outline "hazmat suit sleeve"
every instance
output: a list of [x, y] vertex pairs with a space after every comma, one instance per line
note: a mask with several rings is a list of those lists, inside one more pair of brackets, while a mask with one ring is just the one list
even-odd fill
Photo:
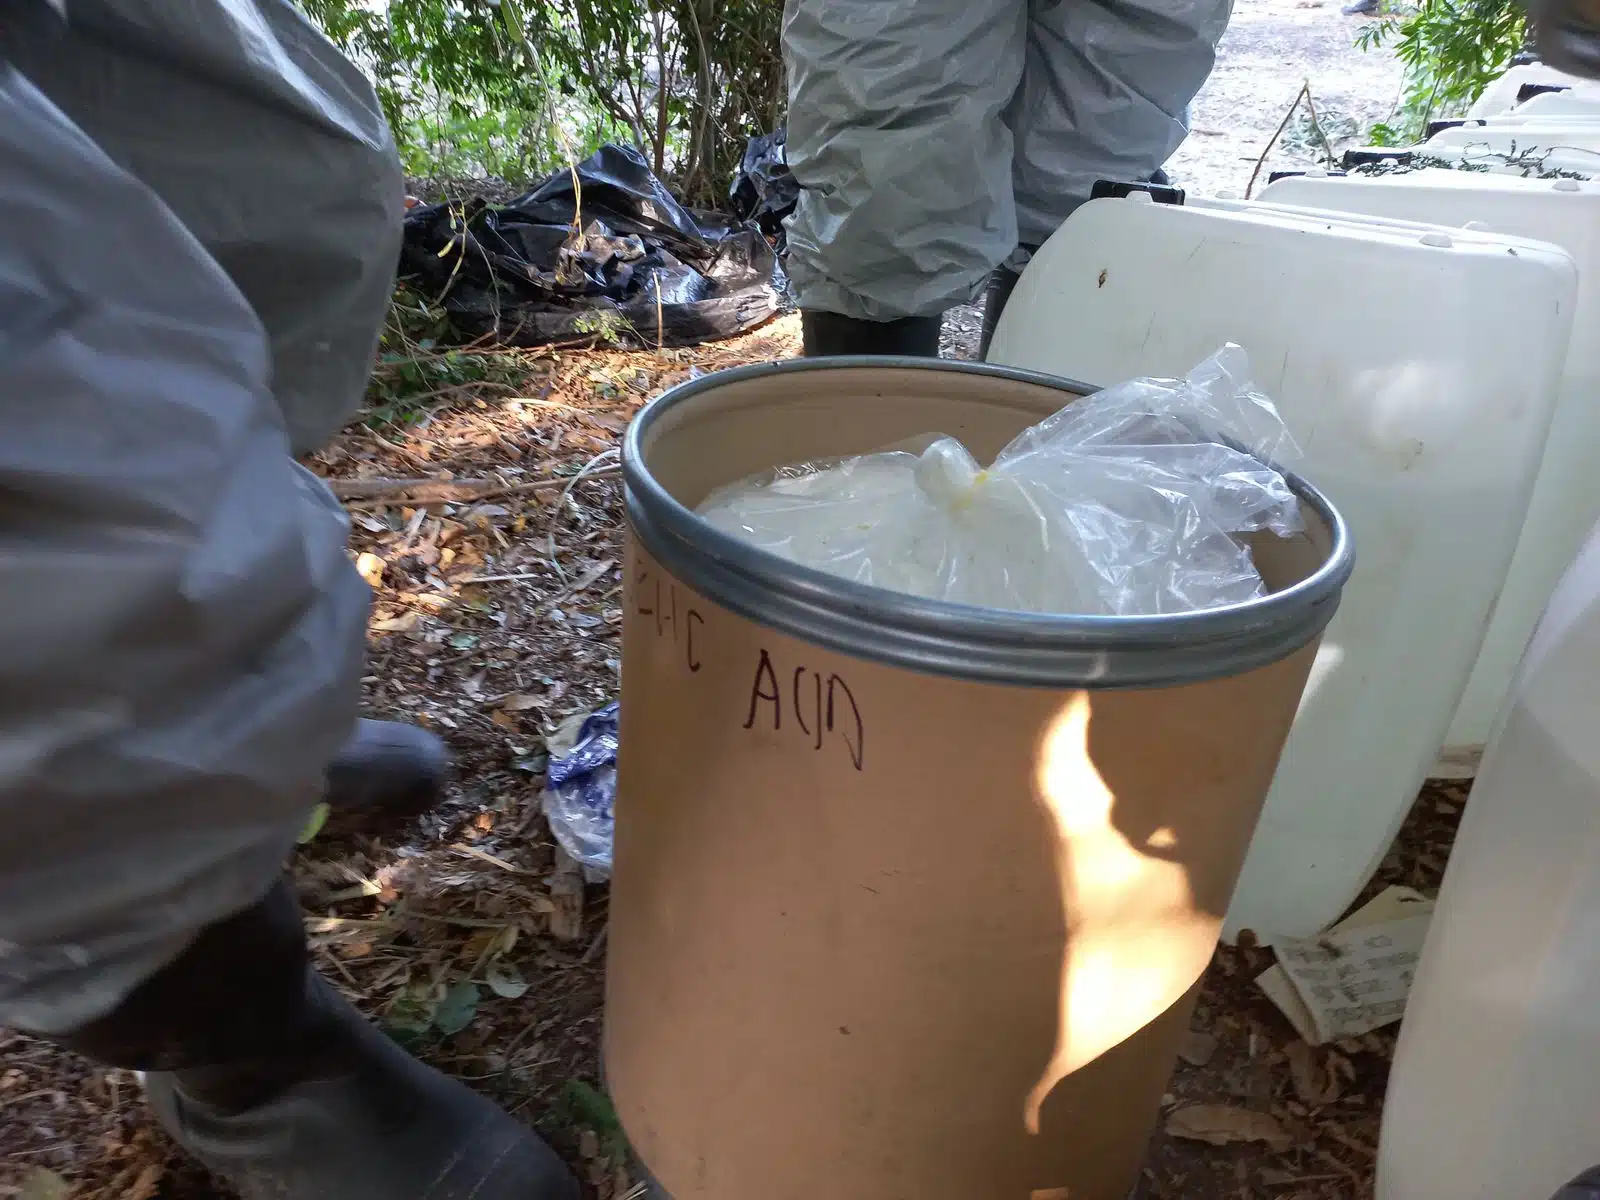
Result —
[[1097, 179], [1147, 179], [1186, 137], [1187, 107], [1210, 73], [1232, 0], [787, 0], [783, 36], [791, 89], [787, 157], [802, 192], [788, 231], [789, 271], [803, 307], [877, 321], [933, 315], [976, 296], [989, 272], [1022, 246], [1038, 246], [1084, 200]]
[[20, 74], [0, 61], [0, 470], [0, 1026], [63, 1033], [111, 1010], [126, 992], [182, 949], [198, 928], [255, 901], [270, 886], [320, 790], [323, 768], [354, 722], [368, 595], [344, 552], [345, 522], [325, 488], [291, 459], [281, 417], [269, 393], [269, 351], [258, 319], [222, 270], [149, 189], [117, 166]]
[[2, 0], [0, 11], [0, 58], [7, 58], [111, 158], [156, 193], [227, 274], [263, 322], [272, 358], [272, 388], [297, 454], [320, 448], [354, 414], [362, 399], [379, 331], [391, 297], [402, 234], [404, 184], [394, 142], [370, 82], [287, 0], [76, 0], [64, 4], [66, 20], [33, 0]]

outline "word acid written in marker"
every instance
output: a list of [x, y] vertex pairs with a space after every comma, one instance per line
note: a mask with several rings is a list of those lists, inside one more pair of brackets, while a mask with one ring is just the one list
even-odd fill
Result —
[[864, 721], [855, 697], [845, 680], [836, 674], [823, 675], [802, 665], [787, 673], [786, 687], [768, 651], [763, 648], [755, 669], [744, 728], [750, 731], [769, 722], [774, 733], [783, 732], [787, 712], [789, 728], [808, 739], [814, 751], [821, 751], [829, 740], [842, 741], [857, 772], [864, 769]]

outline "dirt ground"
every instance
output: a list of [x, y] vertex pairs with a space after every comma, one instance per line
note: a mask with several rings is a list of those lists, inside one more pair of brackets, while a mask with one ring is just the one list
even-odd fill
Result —
[[[1387, 49], [1362, 52], [1353, 43], [1368, 19], [1344, 17], [1338, 0], [1236, 0], [1230, 25], [1219, 49], [1216, 68], [1191, 109], [1191, 135], [1166, 166], [1174, 183], [1197, 196], [1245, 195], [1260, 163], [1258, 189], [1266, 184], [1271, 172], [1327, 165], [1327, 151], [1302, 104], [1274, 144], [1273, 139], [1303, 86], [1308, 83], [1320, 128], [1335, 152], [1366, 143], [1365, 134], [1372, 124], [1389, 117], [1398, 99], [1402, 80], [1402, 66]], [[975, 357], [982, 313], [965, 305], [947, 314], [943, 350], [946, 357]]]
[[[796, 354], [799, 322], [790, 316], [735, 344], [663, 353], [508, 354], [520, 385], [463, 385], [408, 427], [354, 425], [314, 464], [347, 493], [379, 493], [350, 501], [354, 548], [376, 591], [365, 699], [370, 713], [423, 722], [447, 737], [461, 759], [461, 781], [439, 813], [406, 827], [355, 836], [332, 824], [298, 856], [293, 869], [321, 969], [369, 1013], [431, 1061], [482, 1088], [550, 1133], [603, 1200], [632, 1195], [612, 1116], [597, 1082], [607, 896], [559, 867], [538, 805], [546, 737], [565, 718], [614, 697], [618, 668], [620, 490], [611, 455], [617, 435], [644, 400], [694, 371]], [[1164, 1107], [1216, 1103], [1270, 1115], [1285, 1142], [1217, 1147], [1154, 1133], [1145, 1177], [1151, 1200], [1363, 1200], [1367, 1196], [1393, 1032], [1309, 1052], [1251, 982], [1272, 960], [1261, 950], [1221, 948], [1206, 979], [1187, 1062], [1179, 1065]], [[148, 1125], [130, 1074], [98, 1070], [20, 1035], [0, 1036], [0, 1195], [55, 1200], [59, 1193], [31, 1190], [50, 1171], [82, 1198], [192, 1200], [223, 1195]], [[1438, 885], [1464, 795], [1460, 784], [1430, 784], [1373, 888], [1397, 882], [1428, 891]]]
[[[1230, 26], [1220, 48], [1216, 69], [1191, 109], [1191, 136], [1167, 166], [1175, 181], [1199, 195], [1244, 194], [1258, 160], [1304, 84], [1308, 83], [1321, 127], [1336, 151], [1363, 143], [1366, 129], [1390, 115], [1401, 87], [1401, 66], [1387, 50], [1362, 52], [1352, 44], [1365, 19], [1343, 17], [1338, 0], [1237, 0]], [[1326, 160], [1303, 108], [1265, 162], [1259, 186], [1270, 170], [1305, 168]]]
[[[538, 804], [547, 737], [563, 719], [614, 698], [618, 671], [620, 491], [614, 466], [617, 437], [638, 405], [694, 371], [797, 354], [798, 322], [789, 316], [738, 342], [668, 352], [504, 352], [491, 379], [441, 388], [421, 407], [381, 413], [347, 429], [313, 466], [352, 493], [353, 548], [376, 591], [365, 699], [370, 713], [427, 723], [449, 740], [461, 759], [461, 780], [444, 809], [418, 824], [371, 835], [326, 829], [293, 864], [320, 967], [362, 1007], [420, 1053], [543, 1127], [601, 1200], [636, 1195], [597, 1076], [607, 896], [558, 865]], [[1250, 981], [1271, 961], [1264, 951], [1221, 949], [1207, 977], [1190, 1049], [1172, 1081], [1167, 1109], [1202, 1101], [1270, 1115], [1286, 1140], [1218, 1147], [1155, 1133], [1145, 1174], [1150, 1197], [1192, 1200], [1364, 1200], [1368, 1195], [1393, 1031], [1309, 1053]], [[0, 1031], [0, 1197], [194, 1200], [224, 1195], [149, 1127], [131, 1074], [96, 1070], [41, 1043]], [[1302, 82], [1309, 78], [1327, 131], [1384, 117], [1399, 85], [1393, 60], [1353, 49], [1355, 25], [1330, 2], [1240, 0], [1213, 79], [1194, 107], [1195, 134], [1172, 163], [1178, 181], [1198, 192], [1240, 191]], [[1436, 888], [1465, 793], [1459, 784], [1427, 788], [1377, 882]], [[977, 335], [974, 312], [951, 314], [946, 352], [970, 356]], [[1295, 138], [1269, 165], [1304, 165], [1309, 143]]]

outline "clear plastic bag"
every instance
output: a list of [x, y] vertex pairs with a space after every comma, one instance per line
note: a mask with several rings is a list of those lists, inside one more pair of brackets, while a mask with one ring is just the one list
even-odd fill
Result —
[[848, 459], [788, 467], [717, 490], [698, 510], [708, 523], [794, 561], [886, 589], [984, 607], [1036, 612], [1133, 615], [1184, 612], [1246, 601], [1266, 592], [1241, 535], [1267, 529], [1285, 537], [1303, 529], [1298, 501], [1280, 472], [1260, 461], [1282, 462], [1299, 454], [1272, 401], [1253, 388], [1245, 351], [1231, 344], [1194, 369], [1184, 381], [1139, 379], [1084, 397], [1016, 437], [986, 470], [953, 437], [933, 436], [921, 450], [897, 449]]

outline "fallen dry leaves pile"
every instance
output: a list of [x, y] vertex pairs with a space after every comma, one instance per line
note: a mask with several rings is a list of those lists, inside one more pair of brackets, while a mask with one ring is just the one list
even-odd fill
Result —
[[[1384, 1093], [1395, 1042], [1395, 1027], [1321, 1047], [1308, 1046], [1257, 987], [1253, 980], [1275, 961], [1269, 950], [1244, 946], [1219, 948], [1204, 981], [1190, 1035], [1164, 1101], [1162, 1125], [1153, 1138], [1144, 1181], [1150, 1200], [1370, 1200]], [[1434, 780], [1423, 791], [1395, 845], [1359, 903], [1394, 883], [1430, 892], [1438, 888], [1466, 796], [1467, 784]]]
[[[798, 323], [791, 316], [737, 342], [663, 353], [519, 352], [490, 383], [447, 387], [407, 424], [355, 423], [311, 465], [333, 481], [352, 514], [354, 555], [375, 592], [365, 693], [370, 713], [428, 724], [459, 754], [461, 780], [444, 809], [408, 827], [360, 836], [331, 824], [299, 857], [294, 870], [320, 967], [364, 1009], [420, 1054], [545, 1128], [602, 1200], [635, 1194], [618, 1128], [598, 1086], [598, 1054], [606, 925], [606, 894], [558, 859], [538, 807], [547, 738], [565, 718], [615, 698], [619, 664], [621, 521], [617, 437], [640, 404], [694, 372], [797, 354]], [[1271, 959], [1261, 950], [1221, 950], [1211, 971], [1145, 1174], [1151, 1197], [1359, 1200], [1367, 1195], [1392, 1035], [1319, 1050], [1304, 1046], [1250, 982]], [[22, 1036], [0, 1035], [0, 1197], [58, 1200], [65, 1194], [114, 1200], [189, 1200], [221, 1194], [148, 1126], [132, 1075], [95, 1069]], [[1427, 791], [1381, 881], [1436, 887], [1462, 794], [1459, 788]]]

